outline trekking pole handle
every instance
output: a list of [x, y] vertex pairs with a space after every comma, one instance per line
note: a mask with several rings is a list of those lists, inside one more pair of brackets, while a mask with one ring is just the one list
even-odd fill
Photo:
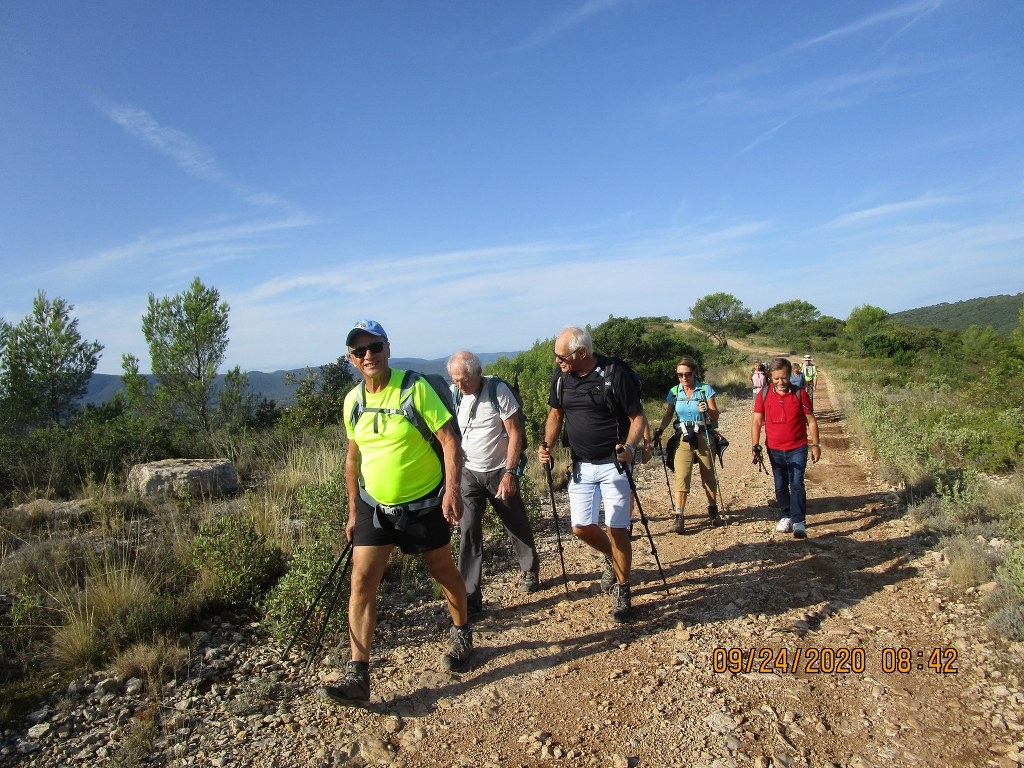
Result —
[[551, 456], [549, 446], [546, 441], [542, 441], [539, 445], [546, 450], [549, 451], [549, 457], [548, 461], [543, 463], [543, 466], [547, 469], [549, 473], [553, 467], [553, 456]]

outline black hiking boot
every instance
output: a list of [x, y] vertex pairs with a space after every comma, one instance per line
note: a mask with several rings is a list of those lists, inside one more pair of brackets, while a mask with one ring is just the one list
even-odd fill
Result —
[[365, 705], [370, 699], [370, 686], [368, 670], [368, 664], [364, 662], [354, 662], [350, 661], [347, 665], [345, 674], [333, 685], [325, 685], [320, 687], [318, 692], [321, 697], [335, 703], [348, 706], [357, 705]]
[[719, 515], [717, 504], [713, 503], [709, 503], [708, 508], [708, 513], [711, 524], [716, 527], [724, 525], [725, 523]]
[[633, 617], [631, 602], [631, 593], [629, 584], [620, 584], [616, 583], [613, 587], [612, 594], [613, 603], [611, 616], [613, 621], [621, 623], [631, 621]]
[[441, 656], [441, 665], [448, 670], [457, 670], [464, 666], [472, 654], [473, 646], [472, 631], [468, 624], [462, 628], [452, 626], [449, 633], [450, 643], [448, 650]]
[[602, 567], [602, 572], [600, 586], [602, 593], [611, 594], [616, 582], [616, 577], [611, 557], [605, 556]]

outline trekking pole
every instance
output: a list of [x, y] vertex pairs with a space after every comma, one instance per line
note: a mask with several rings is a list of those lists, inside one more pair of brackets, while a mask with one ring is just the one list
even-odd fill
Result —
[[342, 567], [340, 575], [335, 585], [333, 594], [324, 615], [320, 629], [307, 657], [306, 664], [307, 671], [311, 665], [316, 654], [319, 650], [331, 616], [333, 612], [341, 591], [346, 571], [351, 563], [351, 559], [352, 547], [350, 542], [346, 548], [348, 556], [345, 563]]
[[667, 460], [664, 447], [661, 443], [660, 436], [654, 439], [654, 445], [658, 448], [661, 456], [666, 483], [670, 499], [670, 507], [673, 507], [674, 501], [671, 484], [669, 477], [667, 466]]
[[763, 472], [767, 475], [771, 475], [771, 473], [766, 466], [762, 449], [759, 444], [755, 449], [755, 457], [751, 463], [758, 465], [759, 473]]
[[650, 530], [647, 519], [640, 500], [636, 485], [631, 473], [630, 468], [626, 468], [616, 460], [616, 466], [619, 471], [625, 473], [632, 493], [635, 500], [641, 523], [645, 531], [651, 547], [651, 553], [654, 557], [661, 577], [662, 578], [666, 595], [668, 595], [669, 591], [666, 578]]
[[[547, 481], [556, 533], [557, 543], [564, 585], [567, 595], [569, 590], [564, 560], [563, 546], [561, 541], [559, 521], [555, 500], [555, 496], [553, 487], [552, 470], [553, 459], [549, 458], [549, 462], [543, 464]], [[548, 448], [547, 442], [542, 442], [541, 447]]]
[[290, 652], [309, 620], [316, 607], [334, 579], [336, 573], [350, 551], [351, 547], [351, 542], [346, 542], [346, 545], [333, 566], [330, 572], [302, 619], [299, 625], [281, 656], [282, 661], [286, 660]]
[[[722, 496], [717, 470], [715, 464], [716, 452], [713, 445], [707, 418], [703, 418], [703, 423], [707, 445], [709, 453], [709, 458], [713, 473], [716, 489], [716, 501], [722, 501], [723, 510], [725, 510], [724, 500]], [[700, 393], [700, 401], [707, 404], [707, 396], [702, 387]]]

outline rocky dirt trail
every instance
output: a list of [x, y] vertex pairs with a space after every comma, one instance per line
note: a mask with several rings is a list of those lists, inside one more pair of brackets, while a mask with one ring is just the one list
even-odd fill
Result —
[[1024, 647], [994, 642], [985, 631], [975, 594], [955, 595], [941, 577], [942, 561], [878, 477], [877, 468], [848, 432], [826, 375], [816, 402], [824, 448], [821, 462], [807, 472], [809, 537], [802, 542], [774, 532], [771, 480], [749, 463], [749, 400], [734, 401], [720, 428], [731, 442], [720, 478], [729, 525], [712, 529], [700, 501], [691, 496], [692, 534], [670, 534], [669, 493], [659, 456], [637, 473], [640, 495], [668, 583], [667, 595], [641, 525], [634, 527], [634, 623], [622, 627], [610, 621], [610, 599], [598, 591], [600, 560], [569, 534], [565, 496], [558, 496], [569, 591], [563, 588], [549, 506], [537, 538], [543, 559], [541, 592], [518, 594], [514, 559], [501, 549], [486, 576], [485, 617], [475, 624], [477, 653], [471, 668], [459, 675], [442, 672], [438, 660], [448, 619], [440, 603], [384, 596], [372, 674], [373, 700], [367, 709], [340, 709], [316, 698], [316, 684], [331, 671], [326, 664], [306, 673], [300, 661], [279, 662], [280, 648], [263, 637], [258, 626], [227, 617], [194, 637], [198, 672], [152, 699], [123, 681], [97, 675], [83, 681], [61, 702], [38, 714], [36, 728], [0, 757], [31, 766], [124, 763], [142, 721], [157, 722], [156, 741], [140, 755], [138, 765], [271, 767], [383, 764], [397, 766], [851, 766], [1011, 766], [1024, 763], [1024, 697], [1019, 678]]

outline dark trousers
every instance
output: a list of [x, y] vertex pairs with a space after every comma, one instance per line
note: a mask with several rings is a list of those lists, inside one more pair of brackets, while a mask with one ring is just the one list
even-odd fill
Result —
[[768, 452], [773, 473], [776, 495], [779, 506], [779, 519], [790, 517], [792, 523], [805, 523], [806, 511], [806, 494], [804, 480], [809, 448], [805, 445], [793, 450], [777, 450], [769, 448]]
[[461, 490], [464, 508], [460, 528], [460, 542], [458, 568], [464, 580], [469, 604], [478, 605], [482, 602], [481, 581], [483, 554], [483, 517], [489, 500], [510, 539], [517, 556], [520, 570], [525, 571], [539, 572], [539, 562], [532, 531], [521, 496], [518, 492], [512, 497], [504, 500], [497, 498], [496, 494], [504, 472], [504, 467], [488, 472], [478, 472], [468, 469], [463, 470]]

